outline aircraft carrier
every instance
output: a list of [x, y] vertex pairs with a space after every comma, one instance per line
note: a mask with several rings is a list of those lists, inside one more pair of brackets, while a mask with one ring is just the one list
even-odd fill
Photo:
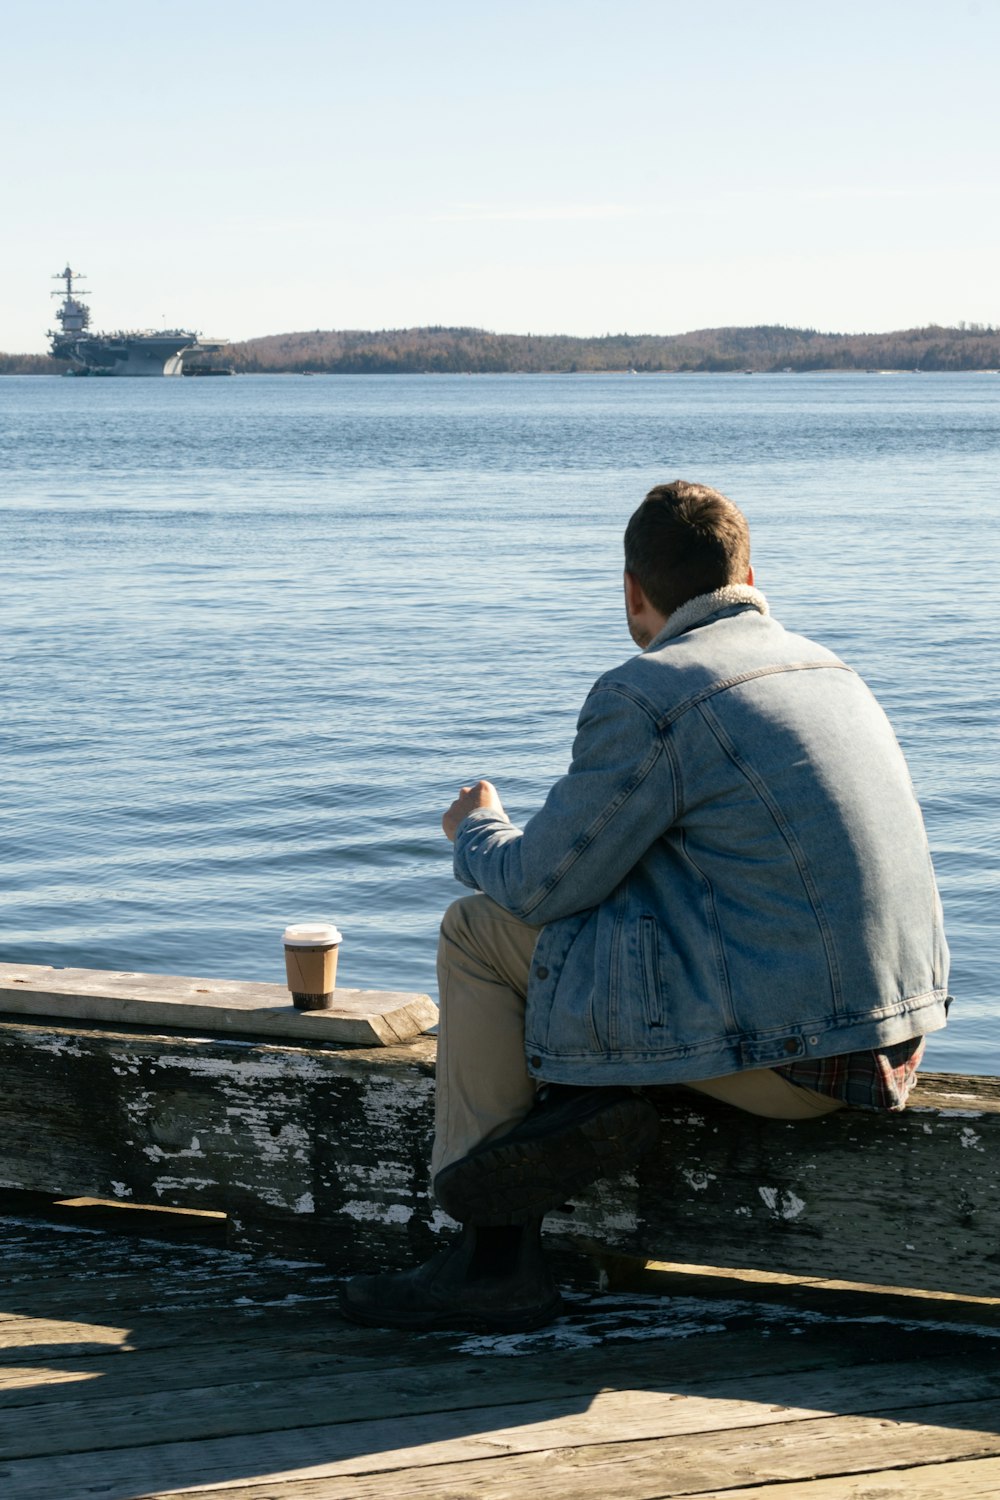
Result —
[[[202, 339], [198, 333], [187, 330], [121, 330], [112, 333], [91, 331], [90, 307], [79, 298], [87, 290], [77, 285], [84, 277], [67, 266], [52, 278], [63, 283], [64, 288], [51, 294], [64, 299], [55, 313], [59, 328], [49, 332], [51, 354], [57, 359], [69, 361], [69, 374], [85, 376], [178, 376], [185, 374], [185, 362], [203, 358], [224, 346], [225, 339]], [[221, 368], [210, 373], [229, 374], [230, 370]], [[203, 366], [197, 373], [209, 373]]]

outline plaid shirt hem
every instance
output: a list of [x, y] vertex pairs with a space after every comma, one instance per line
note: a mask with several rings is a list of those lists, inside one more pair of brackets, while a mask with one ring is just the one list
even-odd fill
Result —
[[829, 1097], [841, 1100], [850, 1107], [881, 1111], [900, 1111], [905, 1108], [909, 1093], [916, 1084], [916, 1071], [924, 1053], [925, 1038], [919, 1037], [883, 1049], [864, 1051], [777, 1066], [774, 1070], [795, 1085]]

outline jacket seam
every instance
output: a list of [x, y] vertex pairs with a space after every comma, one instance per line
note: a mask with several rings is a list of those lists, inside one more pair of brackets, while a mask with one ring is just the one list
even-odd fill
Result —
[[620, 902], [616, 901], [614, 920], [610, 942], [608, 1000], [606, 1015], [607, 1019], [607, 1048], [612, 1052], [620, 1050], [619, 1008], [622, 987], [621, 978], [621, 939], [624, 922]]
[[834, 661], [802, 661], [784, 664], [775, 664], [747, 671], [708, 685], [665, 712], [656, 722], [661, 732], [671, 726], [675, 720], [717, 694], [752, 681], [769, 676], [804, 670], [840, 670], [856, 675], [852, 669], [843, 662]]
[[713, 884], [690, 852], [686, 832], [681, 828], [681, 842], [685, 858], [697, 873], [704, 887], [706, 902], [709, 908], [712, 931], [715, 942], [718, 977], [725, 1009], [725, 1018], [735, 1040], [741, 1033], [735, 1014], [724, 942], [716, 904]]
[[[937, 987], [872, 1010], [866, 1009], [840, 1016], [833, 1023], [824, 1015], [798, 1021], [792, 1029], [786, 1026], [771, 1027], [753, 1034], [753, 1041], [765, 1043], [771, 1039], [811, 1032], [821, 1037], [830, 1037], [861, 1024], [895, 1019], [940, 1003], [946, 992], [944, 988]], [[630, 1057], [655, 1062], [680, 1059], [703, 1054], [713, 1054], [737, 1048], [742, 1038], [720, 1032], [713, 1036], [693, 1042], [678, 1042], [669, 1047], [632, 1045], [620, 1046], [613, 1051], [614, 1058], [621, 1059]], [[532, 1049], [553, 1060], [579, 1060], [595, 1062], [594, 1056], [591, 1052], [566, 1050], [532, 1041]], [[877, 1041], [870, 1045], [876, 1048], [880, 1045]]]

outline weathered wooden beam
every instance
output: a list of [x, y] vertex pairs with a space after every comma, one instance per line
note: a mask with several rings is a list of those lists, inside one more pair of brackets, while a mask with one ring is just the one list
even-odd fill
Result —
[[[320, 1258], [343, 1271], [406, 1264], [434, 1249], [450, 1223], [430, 1199], [427, 1162], [431, 1140], [435, 1044], [430, 1037], [391, 1047], [353, 1048], [196, 1036], [8, 1018], [0, 1023], [0, 1186], [226, 1212], [233, 1244]], [[805, 1123], [763, 1121], [682, 1090], [655, 1091], [664, 1125], [663, 1144], [636, 1173], [595, 1187], [575, 1203], [573, 1213], [550, 1215], [546, 1229], [555, 1245], [568, 1249], [992, 1296], [1000, 1285], [1000, 1080], [925, 1074], [911, 1108], [901, 1116], [846, 1112]]]
[[432, 1123], [434, 1041], [426, 1039], [395, 1047], [346, 1049], [216, 1038], [165, 1036], [151, 1032], [8, 1020], [0, 1023], [0, 1186], [227, 1212], [237, 1242], [252, 1238], [253, 1225], [269, 1230], [273, 1248], [326, 1256], [335, 1263], [355, 1264], [391, 1244], [398, 1258], [406, 1259], [406, 1232], [411, 1220], [432, 1240], [426, 1169]]
[[437, 1007], [427, 994], [337, 989], [331, 1010], [296, 1011], [287, 989], [280, 985], [219, 979], [0, 963], [0, 1012], [115, 1025], [130, 1024], [223, 1034], [230, 1032], [361, 1045], [394, 1045], [427, 1031], [437, 1022]]
[[552, 1214], [547, 1222], [554, 1239], [577, 1248], [588, 1245], [636, 1257], [781, 1272], [983, 1296], [1000, 1296], [1000, 1079], [926, 1073], [904, 1114], [844, 1111], [809, 1122], [764, 1121], [686, 1091], [656, 1091], [665, 1126], [662, 1147], [634, 1174], [596, 1186], [575, 1204], [573, 1214]]

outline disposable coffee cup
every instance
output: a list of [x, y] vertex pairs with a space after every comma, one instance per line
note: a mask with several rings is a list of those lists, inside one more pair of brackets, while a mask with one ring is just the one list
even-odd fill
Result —
[[317, 1010], [330, 1008], [333, 1002], [339, 944], [343, 941], [340, 931], [333, 924], [318, 921], [288, 925], [283, 934], [287, 984], [296, 1008], [304, 1010]]

